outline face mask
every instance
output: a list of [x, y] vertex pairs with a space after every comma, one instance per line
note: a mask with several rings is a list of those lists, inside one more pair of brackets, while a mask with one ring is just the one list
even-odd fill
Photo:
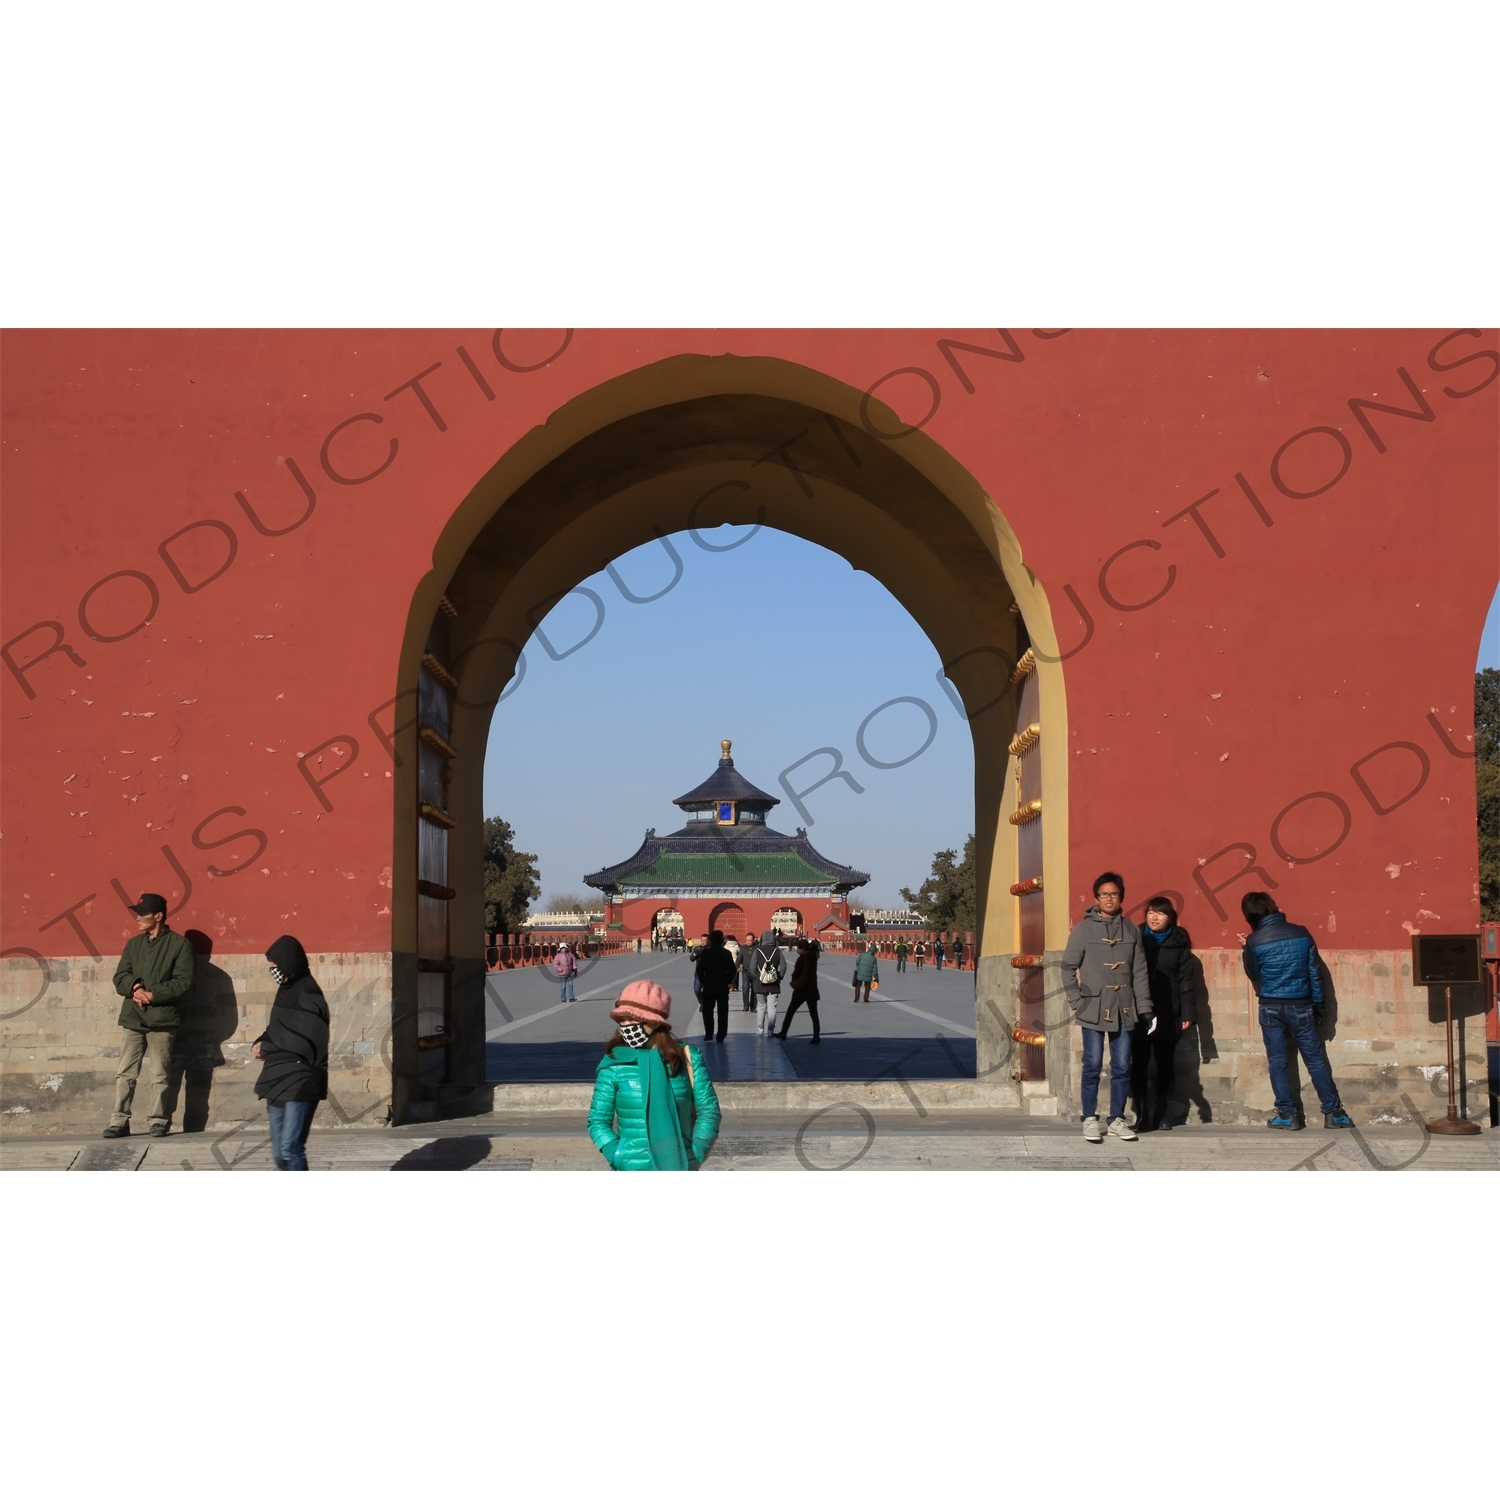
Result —
[[643, 1049], [648, 1045], [651, 1034], [645, 1026], [634, 1022], [625, 1022], [620, 1025], [621, 1035], [628, 1046], [637, 1049]]
[[287, 981], [285, 975], [275, 966], [271, 966], [270, 971], [272, 977], [279, 986], [284, 985]]

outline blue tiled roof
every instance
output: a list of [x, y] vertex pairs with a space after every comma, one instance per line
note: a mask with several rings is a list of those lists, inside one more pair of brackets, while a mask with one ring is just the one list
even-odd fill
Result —
[[687, 808], [697, 805], [706, 806], [719, 801], [729, 800], [760, 809], [766, 809], [779, 804], [779, 799], [755, 787], [735, 769], [732, 757], [726, 756], [720, 760], [717, 770], [705, 782], [674, 800], [675, 805]]
[[[662, 837], [650, 828], [636, 853], [624, 861], [584, 877], [585, 884], [608, 892], [626, 882], [630, 888], [657, 884], [684, 888], [734, 886], [780, 888], [789, 884], [846, 890], [868, 883], [869, 874], [829, 860], [812, 847], [801, 827], [793, 837], [772, 830], [762, 821], [706, 826], [703, 821], [692, 820], [682, 829]], [[721, 801], [733, 801], [742, 809], [766, 812], [780, 801], [755, 787], [735, 770], [732, 758], [726, 752], [712, 777], [673, 802], [689, 811], [710, 807]]]

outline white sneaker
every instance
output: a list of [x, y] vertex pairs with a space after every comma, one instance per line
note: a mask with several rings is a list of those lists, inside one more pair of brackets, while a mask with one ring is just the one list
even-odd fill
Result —
[[1103, 1138], [1099, 1117], [1094, 1115], [1083, 1119], [1083, 1134], [1085, 1139], [1093, 1143], [1101, 1143]]
[[1109, 1136], [1126, 1141], [1138, 1141], [1138, 1136], [1134, 1129], [1122, 1118], [1116, 1118], [1110, 1122], [1107, 1132]]

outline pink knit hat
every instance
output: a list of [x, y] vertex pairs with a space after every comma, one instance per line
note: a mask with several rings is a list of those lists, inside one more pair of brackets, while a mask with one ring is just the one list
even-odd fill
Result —
[[627, 984], [622, 990], [618, 1004], [610, 1013], [610, 1018], [616, 1022], [635, 1021], [650, 1024], [667, 1024], [673, 999], [664, 988], [649, 979], [640, 979]]

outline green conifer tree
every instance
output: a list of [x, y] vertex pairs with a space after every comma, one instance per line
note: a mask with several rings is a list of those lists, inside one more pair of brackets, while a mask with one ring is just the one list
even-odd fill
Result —
[[1475, 738], [1480, 889], [1482, 920], [1500, 922], [1500, 669], [1487, 668], [1475, 675]]
[[901, 897], [921, 916], [927, 929], [934, 932], [977, 932], [976, 874], [973, 834], [966, 839], [961, 862], [953, 848], [935, 852], [931, 874], [916, 891], [902, 887]]
[[488, 932], [517, 932], [528, 915], [530, 902], [540, 894], [540, 885], [536, 855], [515, 851], [511, 824], [497, 816], [484, 819], [484, 871], [485, 927]]

